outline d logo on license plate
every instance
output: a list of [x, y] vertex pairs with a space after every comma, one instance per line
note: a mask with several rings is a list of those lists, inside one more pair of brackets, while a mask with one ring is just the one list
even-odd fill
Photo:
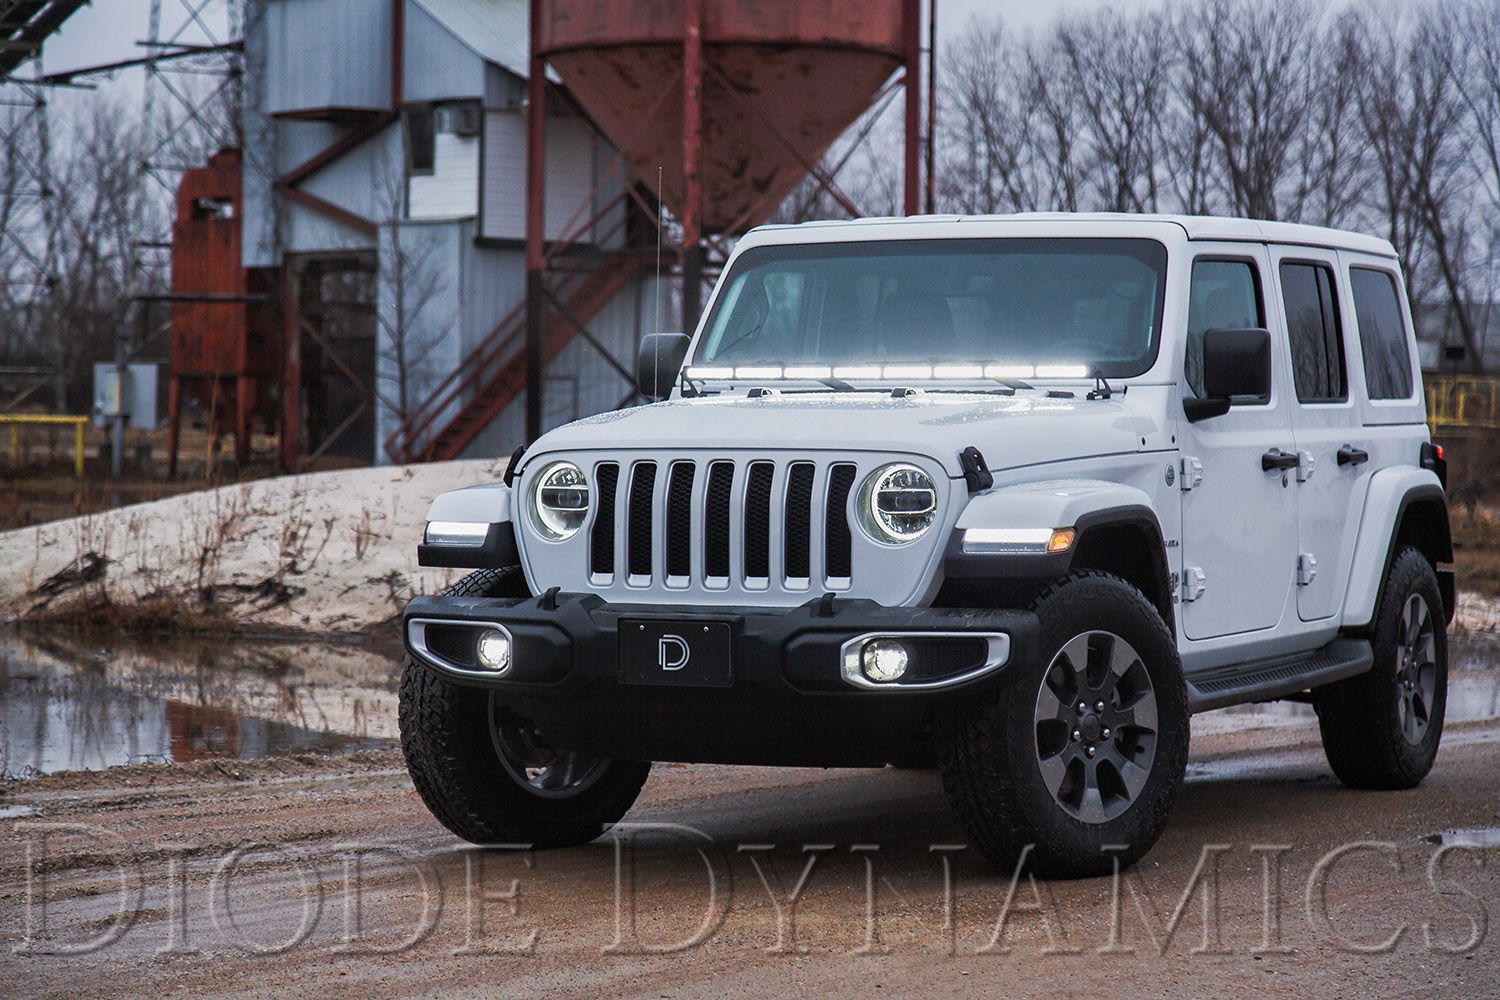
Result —
[[658, 664], [663, 671], [673, 671], [680, 670], [688, 664], [691, 658], [691, 650], [686, 640], [679, 635], [671, 634], [665, 634], [658, 639]]
[[730, 623], [681, 620], [623, 619], [619, 625], [620, 646], [619, 677], [621, 683], [705, 687], [729, 687], [733, 683], [731, 662], [732, 636]]

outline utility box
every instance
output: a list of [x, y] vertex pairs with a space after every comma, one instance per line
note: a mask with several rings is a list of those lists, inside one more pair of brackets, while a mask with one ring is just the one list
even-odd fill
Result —
[[137, 363], [126, 366], [123, 381], [116, 365], [112, 363], [96, 363], [93, 367], [93, 402], [92, 413], [96, 427], [109, 427], [116, 416], [126, 416], [128, 429], [150, 431], [159, 426], [158, 385], [159, 365], [151, 363]]

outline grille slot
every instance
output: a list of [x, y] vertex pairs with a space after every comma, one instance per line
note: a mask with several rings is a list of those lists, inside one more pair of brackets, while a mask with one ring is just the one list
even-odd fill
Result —
[[681, 461], [670, 465], [666, 502], [666, 571], [669, 578], [681, 578], [684, 583], [691, 577], [693, 487], [696, 469], [695, 462]]
[[810, 578], [812, 501], [815, 466], [809, 462], [796, 462], [789, 466], [784, 519], [784, 547], [785, 575], [787, 579], [805, 581]]
[[709, 465], [705, 496], [704, 542], [705, 552], [705, 575], [709, 578], [727, 579], [730, 573], [731, 516], [734, 464], [727, 461], [716, 461]]
[[634, 466], [629, 493], [627, 548], [628, 571], [631, 578], [644, 578], [648, 582], [652, 573], [652, 551], [654, 492], [657, 467], [655, 462], [641, 462]]
[[613, 462], [600, 464], [596, 471], [598, 494], [598, 508], [590, 539], [590, 563], [591, 573], [596, 576], [612, 576], [615, 571], [615, 522], [616, 498], [619, 476], [619, 465]]
[[744, 562], [746, 579], [768, 580], [770, 573], [771, 490], [774, 477], [774, 463], [759, 461], [749, 465], [744, 506], [745, 517], [744, 530]]
[[825, 545], [826, 573], [829, 578], [847, 580], [852, 576], [852, 537], [847, 515], [847, 503], [856, 475], [856, 467], [852, 464], [840, 463], [832, 466], [829, 473], [825, 527]]

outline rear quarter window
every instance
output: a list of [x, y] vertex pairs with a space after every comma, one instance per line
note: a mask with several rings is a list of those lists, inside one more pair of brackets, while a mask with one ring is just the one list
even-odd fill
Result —
[[1368, 394], [1370, 399], [1407, 399], [1412, 395], [1413, 385], [1408, 338], [1394, 277], [1388, 272], [1370, 268], [1355, 267], [1350, 269], [1350, 285], [1354, 303]]

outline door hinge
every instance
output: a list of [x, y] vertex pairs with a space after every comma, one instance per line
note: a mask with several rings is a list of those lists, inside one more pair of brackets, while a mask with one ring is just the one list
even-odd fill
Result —
[[1310, 553], [1300, 553], [1297, 560], [1296, 581], [1298, 586], [1307, 586], [1311, 584], [1317, 575], [1317, 559]]
[[1303, 450], [1298, 452], [1299, 463], [1296, 469], [1296, 481], [1301, 482], [1306, 482], [1312, 477], [1315, 467], [1316, 459], [1310, 452]]
[[1180, 490], [1189, 491], [1202, 483], [1203, 475], [1203, 469], [1201, 461], [1194, 457], [1182, 457], [1181, 462], [1181, 470], [1179, 478]]
[[1200, 567], [1183, 567], [1182, 599], [1185, 604], [1198, 600], [1206, 590], [1206, 575]]

